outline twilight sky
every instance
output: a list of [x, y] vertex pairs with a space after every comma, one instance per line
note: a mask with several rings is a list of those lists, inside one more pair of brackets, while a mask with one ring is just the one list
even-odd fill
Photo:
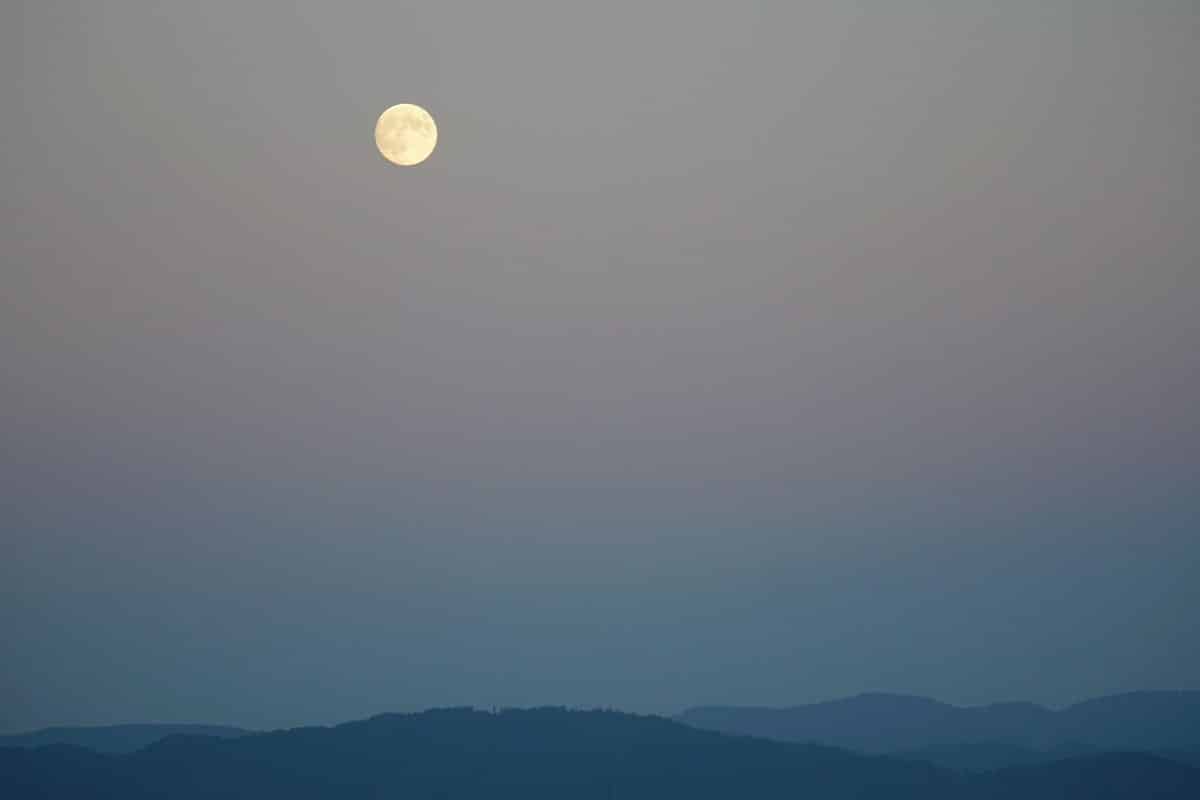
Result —
[[[1053, 704], [1129, 689], [1200, 687], [1200, 9], [1190, 0], [707, 2], [240, 2], [18, 0], [0, 5], [0, 731], [54, 724], [184, 720], [266, 726], [322, 722], [435, 705], [600, 705], [666, 713], [696, 703], [790, 704], [871, 690], [921, 693], [964, 704], [1021, 698]], [[424, 104], [440, 125], [439, 150], [415, 170], [388, 166], [371, 142], [376, 115], [397, 101]]]

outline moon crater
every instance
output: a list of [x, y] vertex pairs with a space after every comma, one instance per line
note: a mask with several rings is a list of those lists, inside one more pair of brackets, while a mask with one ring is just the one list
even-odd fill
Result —
[[437, 127], [431, 115], [425, 109], [413, 104], [397, 104], [385, 110], [378, 119], [375, 129], [375, 139], [377, 147], [383, 157], [394, 164], [402, 166], [413, 166], [426, 160], [436, 147], [438, 135]]

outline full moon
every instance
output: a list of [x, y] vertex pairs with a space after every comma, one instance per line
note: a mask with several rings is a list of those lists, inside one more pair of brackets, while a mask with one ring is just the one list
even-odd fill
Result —
[[385, 110], [378, 119], [375, 129], [375, 142], [382, 156], [394, 164], [402, 166], [413, 166], [426, 160], [435, 148], [438, 136], [437, 127], [432, 117], [425, 109], [413, 104], [397, 104]]

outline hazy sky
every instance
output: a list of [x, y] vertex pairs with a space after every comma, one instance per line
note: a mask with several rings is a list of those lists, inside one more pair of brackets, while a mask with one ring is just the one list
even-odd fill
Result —
[[[671, 2], [317, 2], [8, 0], [0, 14], [0, 727], [186, 719], [272, 727], [438, 705], [600, 705], [659, 712], [700, 703], [790, 704], [870, 690], [922, 693], [957, 702], [1027, 699], [1055, 704], [1130, 689], [1200, 687], [1200, 9], [1192, 0]], [[439, 120], [440, 147], [421, 168], [392, 168], [372, 146], [375, 116], [396, 102], [420, 102]]]

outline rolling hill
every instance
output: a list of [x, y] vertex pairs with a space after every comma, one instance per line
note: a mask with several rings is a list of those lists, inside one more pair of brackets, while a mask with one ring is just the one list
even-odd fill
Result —
[[234, 738], [250, 732], [237, 727], [191, 724], [128, 724], [106, 726], [51, 727], [25, 733], [9, 735], [0, 735], [0, 747], [39, 747], [58, 744], [82, 747], [101, 753], [117, 754], [134, 752], [168, 736], [179, 735], [209, 736], [223, 738]]
[[1200, 796], [1200, 770], [1144, 755], [1110, 755], [979, 774], [960, 773], [915, 761], [860, 755], [825, 746], [776, 742], [704, 731], [666, 719], [609, 712], [542, 709], [489, 713], [465, 709], [446, 709], [406, 715], [391, 714], [329, 728], [307, 728], [226, 738], [173, 735], [132, 754], [107, 755], [68, 745], [0, 749], [0, 794], [10, 800], [76, 798], [286, 798], [293, 800], [380, 798], [579, 798], [686, 799], [819, 797], [824, 798], [948, 799], [1141, 797], [1180, 798]]
[[677, 716], [677, 720], [702, 729], [795, 742], [817, 742], [869, 753], [912, 753], [985, 745], [993, 749], [993, 755], [1008, 747], [1021, 764], [1020, 750], [1052, 755], [1115, 751], [1200, 751], [1200, 691], [1132, 693], [1090, 700], [1057, 711], [1029, 703], [1010, 703], [962, 708], [926, 698], [885, 694], [865, 694], [828, 702], [784, 708], [728, 707], [709, 706], [690, 709]]

